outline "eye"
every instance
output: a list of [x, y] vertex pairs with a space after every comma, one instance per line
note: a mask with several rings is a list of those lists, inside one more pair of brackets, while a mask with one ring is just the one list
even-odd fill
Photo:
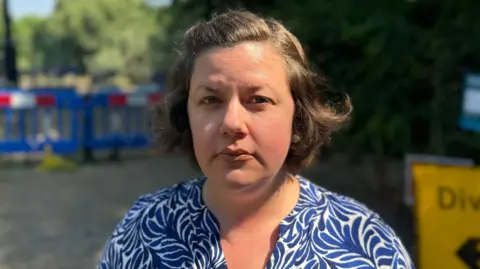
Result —
[[214, 96], [207, 96], [201, 99], [201, 104], [209, 105], [210, 104], [215, 104], [220, 102], [220, 99]]
[[251, 98], [251, 102], [255, 104], [258, 104], [271, 103], [271, 100], [269, 98], [262, 96], [254, 96]]

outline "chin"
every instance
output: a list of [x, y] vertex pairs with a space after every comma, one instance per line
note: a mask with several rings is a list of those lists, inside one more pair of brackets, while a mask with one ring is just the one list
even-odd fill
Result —
[[224, 172], [223, 175], [219, 175], [219, 180], [222, 180], [226, 187], [233, 190], [240, 190], [249, 189], [259, 184], [264, 176], [260, 175], [256, 172], [249, 169], [243, 169], [235, 169], [229, 170]]

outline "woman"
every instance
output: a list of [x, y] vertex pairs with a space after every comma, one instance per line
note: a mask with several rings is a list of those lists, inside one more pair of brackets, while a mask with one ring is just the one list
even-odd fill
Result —
[[301, 170], [311, 164], [319, 146], [326, 142], [331, 134], [347, 117], [351, 109], [349, 102], [345, 104], [346, 112], [338, 113], [318, 101], [314, 74], [309, 70], [303, 50], [297, 39], [276, 20], [262, 18], [246, 11], [230, 11], [193, 26], [185, 34], [182, 54], [174, 70], [165, 100], [167, 124], [162, 126], [159, 135], [169, 150], [180, 148], [188, 152], [205, 176], [140, 197], [116, 228], [105, 248], [99, 268], [227, 268], [231, 269], [292, 268], [414, 268], [405, 248], [390, 227], [362, 204], [319, 187], [298, 175]]

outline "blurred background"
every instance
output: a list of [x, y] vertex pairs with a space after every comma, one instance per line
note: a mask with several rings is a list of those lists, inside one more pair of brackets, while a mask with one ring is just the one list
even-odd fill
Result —
[[[479, 0], [365, 0], [360, 2], [352, 0], [19, 0], [2, 0], [3, 25], [0, 29], [0, 75], [0, 269], [62, 269], [95, 268], [102, 247], [116, 224], [138, 196], [198, 175], [184, 157], [159, 155], [152, 148], [149, 117], [152, 105], [162, 99], [165, 76], [175, 56], [174, 49], [185, 29], [199, 19], [207, 19], [212, 13], [230, 8], [244, 8], [280, 19], [302, 42], [314, 67], [330, 81], [333, 90], [322, 93], [333, 100], [343, 91], [349, 94], [355, 107], [353, 117], [347, 127], [333, 137], [333, 142], [322, 150], [317, 164], [303, 174], [315, 182], [331, 190], [354, 197], [377, 212], [397, 231], [413, 258], [417, 260], [417, 237], [410, 166], [414, 162], [429, 162], [471, 167], [480, 160], [480, 48]], [[470, 256], [478, 260], [479, 253]]]

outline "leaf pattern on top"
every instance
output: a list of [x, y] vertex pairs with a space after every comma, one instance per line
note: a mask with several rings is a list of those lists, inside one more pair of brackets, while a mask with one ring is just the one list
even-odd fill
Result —
[[[381, 218], [362, 204], [353, 199], [330, 192], [297, 175], [301, 186], [300, 197], [294, 209], [280, 224], [279, 239], [267, 265], [266, 269], [288, 269], [295, 268], [310, 269], [414, 269], [415, 267], [401, 241], [389, 226], [385, 224]], [[98, 269], [176, 269], [185, 268], [208, 269], [226, 269], [227, 267], [220, 243], [219, 229], [215, 218], [203, 202], [201, 195], [203, 183], [206, 179], [202, 177], [173, 186], [139, 198], [116, 227], [113, 233], [104, 247]]]

